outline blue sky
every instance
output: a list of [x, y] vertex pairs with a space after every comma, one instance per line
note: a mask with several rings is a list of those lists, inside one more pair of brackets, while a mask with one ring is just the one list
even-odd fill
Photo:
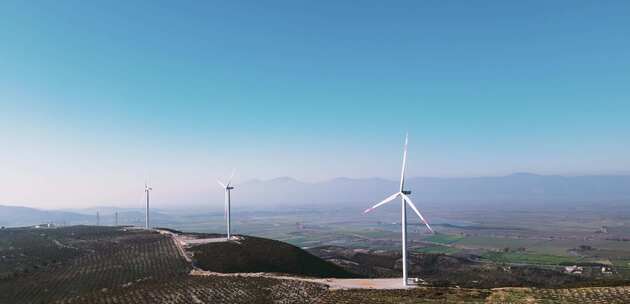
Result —
[[186, 193], [214, 191], [214, 179], [238, 168], [237, 180], [290, 176], [311, 182], [340, 176], [396, 178], [404, 133], [410, 131], [410, 176], [459, 176], [498, 175], [521, 171], [549, 174], [604, 174], [630, 171], [630, 38], [630, 1], [511, 1], [394, 1], [180, 1], [37, 1], [1, 1], [0, 6], [0, 185], [0, 202], [51, 206], [131, 202], [146, 178], [163, 189], [162, 204], [182, 200]]

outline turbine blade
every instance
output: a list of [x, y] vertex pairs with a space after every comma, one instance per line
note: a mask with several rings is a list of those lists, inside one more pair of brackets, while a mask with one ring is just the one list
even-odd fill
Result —
[[227, 186], [219, 180], [217, 179], [218, 184], [223, 188], [227, 188]]
[[407, 203], [420, 218], [422, 221], [431, 232], [432, 233], [434, 233], [433, 229], [431, 228], [429, 224], [419, 211], [417, 208], [407, 195], [401, 193], [401, 194], [403, 198]]
[[232, 172], [228, 180], [227, 181], [227, 186], [230, 186], [233, 178], [235, 174], [235, 167], [232, 171]]
[[408, 134], [406, 134], [404, 147], [403, 158], [401, 174], [400, 185], [400, 191], [402, 192], [404, 189], [404, 182], [406, 166], [407, 151], [408, 141]]
[[367, 213], [382, 205], [383, 205], [395, 199], [399, 195], [403, 193], [398, 192], [388, 197], [382, 201], [369, 208], [364, 211], [364, 213]]

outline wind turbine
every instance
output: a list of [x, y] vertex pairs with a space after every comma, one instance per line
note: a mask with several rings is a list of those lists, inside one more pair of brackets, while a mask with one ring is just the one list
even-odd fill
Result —
[[226, 184], [217, 179], [218, 184], [225, 190], [224, 216], [226, 220], [227, 234], [228, 241], [231, 237], [231, 221], [230, 217], [231, 205], [231, 192], [234, 188], [231, 184], [235, 171], [233, 170], [231, 175], [228, 180]]
[[390, 202], [399, 197], [401, 198], [402, 224], [401, 223], [402, 241], [403, 284], [404, 286], [408, 286], [407, 277], [407, 234], [406, 211], [407, 204], [411, 207], [414, 212], [419, 216], [420, 220], [424, 223], [431, 233], [435, 233], [434, 232], [428, 223], [407, 195], [411, 195], [411, 191], [405, 190], [404, 185], [407, 152], [408, 140], [408, 135], [406, 135], [404, 147], [400, 185], [399, 191], [393, 194], [382, 201], [365, 210], [364, 213], [368, 213], [378, 207]]
[[152, 191], [152, 187], [148, 186], [146, 182], [145, 183], [146, 202], [146, 209], [145, 228], [148, 229], [149, 229], [150, 226], [149, 209], [150, 195], [150, 191]]

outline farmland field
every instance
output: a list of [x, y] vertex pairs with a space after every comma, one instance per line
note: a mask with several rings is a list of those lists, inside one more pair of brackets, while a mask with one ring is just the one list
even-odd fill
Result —
[[[438, 233], [433, 235], [426, 233], [426, 228], [416, 219], [409, 217], [408, 246], [411, 252], [421, 254], [440, 254], [484, 262], [494, 269], [492, 265], [527, 267], [539, 267], [564, 273], [564, 267], [579, 264], [591, 265], [590, 269], [575, 278], [589, 280], [594, 278], [617, 282], [630, 280], [630, 220], [615, 204], [609, 204], [611, 210], [598, 205], [585, 205], [575, 209], [568, 215], [565, 208], [551, 206], [543, 211], [535, 208], [469, 208], [453, 209], [447, 208], [428, 210], [433, 218], [438, 218], [431, 224]], [[316, 209], [312, 210], [258, 214], [242, 214], [234, 229], [257, 236], [279, 240], [306, 249], [325, 248], [329, 246], [360, 250], [369, 250], [399, 253], [401, 248], [399, 212], [397, 208], [379, 210], [379, 216], [363, 216], [358, 208], [341, 207], [334, 212]], [[371, 270], [361, 272], [370, 275], [393, 276], [400, 273], [400, 267], [388, 260], [386, 269], [367, 267]], [[222, 217], [217, 216], [213, 226], [187, 224], [184, 230], [220, 228], [222, 224]], [[449, 266], [435, 268], [435, 272], [452, 271], [451, 278], [461, 277], [461, 273]], [[409, 267], [412, 275], [429, 275], [417, 267]], [[501, 282], [511, 285], [516, 283], [502, 280], [489, 279], [492, 287]], [[609, 275], [601, 275], [601, 266], [611, 267]], [[362, 259], [351, 259], [356, 263], [362, 263]], [[339, 256], [329, 258], [334, 262]]]
[[517, 263], [526, 264], [549, 265], [569, 265], [583, 262], [579, 259], [574, 257], [559, 256], [540, 254], [525, 252], [486, 252], [482, 257], [497, 263]]
[[442, 246], [438, 245], [436, 245], [432, 246], [422, 247], [414, 250], [414, 252], [427, 253], [432, 253], [436, 254], [440, 253], [445, 254], [452, 254], [460, 252], [461, 250], [457, 248], [453, 247]]
[[[73, 228], [35, 230], [41, 235], [47, 235], [39, 240], [33, 240], [33, 246], [38, 248], [52, 239], [58, 246], [74, 251], [74, 256], [61, 259], [57, 258], [56, 249], [50, 250], [53, 254], [47, 257], [47, 250], [40, 254], [45, 257], [32, 260], [29, 270], [23, 271], [22, 263], [12, 269], [14, 277], [0, 281], [0, 303], [11, 303], [52, 302], [79, 295], [96, 290], [108, 290], [152, 280], [163, 280], [187, 274], [191, 268], [180, 257], [178, 252], [171, 240], [157, 233], [150, 233], [138, 230], [125, 231], [120, 229], [101, 227], [77, 227]], [[7, 253], [18, 251], [23, 259], [29, 259], [30, 245], [23, 247], [15, 247]], [[27, 229], [15, 233], [10, 239], [18, 239], [32, 232]]]
[[435, 243], [445, 244], [449, 244], [454, 243], [463, 239], [465, 238], [462, 236], [456, 235], [436, 234], [431, 236], [430, 236], [423, 239], [425, 241]]

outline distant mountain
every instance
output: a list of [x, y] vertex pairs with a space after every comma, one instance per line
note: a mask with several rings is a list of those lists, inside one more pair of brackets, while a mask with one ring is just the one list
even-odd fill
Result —
[[[549, 203], [562, 207], [564, 203], [588, 203], [611, 202], [630, 205], [630, 175], [601, 175], [579, 176], [540, 175], [528, 173], [517, 173], [506, 176], [451, 178], [415, 177], [406, 179], [406, 188], [412, 191], [412, 200], [419, 202], [432, 202], [424, 206], [431, 208], [450, 208], [454, 206], [469, 206], [474, 208], [482, 204], [492, 204], [498, 206], [538, 206]], [[398, 181], [376, 178], [357, 179], [347, 178], [336, 178], [328, 181], [312, 183], [304, 182], [288, 177], [281, 177], [269, 180], [252, 180], [236, 184], [232, 194], [234, 211], [241, 212], [249, 210], [274, 212], [285, 210], [271, 207], [287, 207], [304, 208], [331, 205], [337, 207], [365, 208], [370, 203], [380, 201], [389, 194], [397, 191], [399, 186]], [[95, 212], [100, 211], [102, 224], [113, 224], [113, 212], [119, 211], [119, 224], [141, 225], [144, 221], [144, 209], [140, 208], [131, 209], [108, 207], [100, 207], [54, 211], [49, 211], [27, 208], [0, 206], [0, 225], [10, 226], [35, 224], [53, 221], [59, 223], [63, 221], [74, 224], [95, 224]], [[191, 197], [189, 201], [202, 201], [204, 205], [194, 205], [183, 202], [177, 202], [179, 207], [173, 210], [164, 210], [152, 209], [152, 222], [156, 225], [166, 225], [170, 223], [189, 221], [191, 215], [202, 217], [223, 213], [223, 192], [217, 187], [216, 192], [204, 193], [203, 197]]]
[[[487, 177], [443, 178], [421, 177], [408, 178], [405, 187], [413, 191], [414, 200], [450, 203], [481, 202], [509, 202], [517, 204], [521, 202], [588, 202], [630, 200], [630, 175], [559, 176], [555, 175], [541, 175], [526, 173], [517, 173], [505, 176]], [[237, 185], [232, 197], [242, 206], [267, 206], [277, 204], [295, 206], [330, 204], [348, 204], [359, 203], [364, 204], [382, 199], [388, 194], [396, 192], [399, 186], [398, 181], [375, 178], [362, 179], [340, 178], [318, 183], [306, 183], [287, 177], [283, 177], [264, 181], [254, 180]], [[218, 195], [213, 199], [218, 201], [222, 200], [222, 196]]]
[[516, 173], [511, 175], [499, 177], [453, 178], [447, 179], [425, 178], [415, 178], [410, 180], [409, 184], [416, 192], [418, 196], [433, 200], [470, 201], [531, 201], [535, 202], [548, 201], [575, 201], [586, 202], [624, 200], [630, 199], [630, 176], [625, 175], [573, 176], [569, 177], [554, 175], [539, 175], [527, 173]]
[[[60, 209], [60, 211], [63, 211], [88, 215], [94, 215], [98, 211], [102, 215], [112, 215], [117, 212], [120, 214], [125, 213], [140, 213], [144, 214], [145, 210], [145, 207], [139, 208], [128, 208], [108, 206], [93, 206], [95, 207], [81, 208], [74, 208]], [[152, 213], [154, 212], [159, 213], [163, 211], [155, 207], [150, 209]]]
[[[80, 225], [78, 224], [92, 225], [96, 225], [96, 211], [99, 211], [101, 225], [112, 225], [115, 223], [114, 216], [114, 212], [118, 211], [118, 223], [121, 225], [144, 225], [145, 219], [145, 214], [144, 209], [130, 209], [107, 207], [98, 207], [82, 209], [60, 210], [46, 210], [24, 207], [0, 205], [0, 226], [12, 227], [25, 226], [29, 226], [46, 223], [53, 223], [56, 225]], [[175, 222], [178, 217], [151, 210], [151, 220], [154, 225], [166, 225]]]
[[0, 205], [0, 226], [5, 226], [9, 227], [16, 226], [27, 226], [53, 222], [56, 224], [95, 224], [95, 215], [89, 216], [72, 212], [60, 211], [50, 211], [24, 207], [6, 206]]

